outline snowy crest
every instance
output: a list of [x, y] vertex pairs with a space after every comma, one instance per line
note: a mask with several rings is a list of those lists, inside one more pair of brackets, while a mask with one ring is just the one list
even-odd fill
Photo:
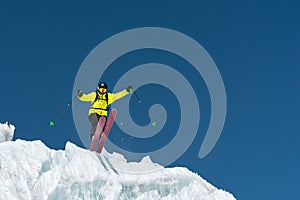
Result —
[[9, 124], [6, 122], [5, 124], [1, 124], [0, 122], [0, 143], [2, 142], [11, 141], [13, 137], [15, 128], [14, 126]]
[[150, 158], [146, 157], [139, 162], [133, 163], [129, 162], [121, 155], [115, 153], [111, 154], [105, 151], [101, 154], [80, 148], [69, 142], [66, 145], [65, 150], [51, 150], [40, 141], [30, 141], [17, 140], [13, 142], [5, 142], [0, 144], [0, 199], [21, 200], [19, 199], [46, 200], [69, 200], [90, 200], [94, 199], [113, 200], [156, 200], [160, 199], [167, 200], [189, 200], [193, 199], [198, 200], [234, 200], [235, 198], [229, 193], [216, 188], [197, 175], [184, 168], [179, 167], [173, 168], [165, 168], [152, 162]]

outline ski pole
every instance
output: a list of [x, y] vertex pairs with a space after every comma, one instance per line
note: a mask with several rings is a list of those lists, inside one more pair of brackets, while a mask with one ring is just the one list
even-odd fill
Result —
[[72, 103], [76, 97], [78, 95], [74, 95], [74, 96], [71, 101], [69, 101], [67, 105], [62, 109], [60, 113], [58, 113], [58, 114], [54, 119], [54, 120], [49, 122], [50, 127], [54, 126], [55, 125], [54, 121], [55, 122], [61, 117], [64, 112], [65, 114], [65, 110], [66, 111], [68, 107], [71, 107], [69, 106], [73, 104]]
[[142, 101], [139, 97], [135, 91], [133, 91], [133, 93], [137, 99], [139, 104], [140, 104], [148, 118], [150, 119], [151, 123], [152, 126], [156, 127], [156, 123], [157, 122], [153, 121], [152, 120], [144, 105]]

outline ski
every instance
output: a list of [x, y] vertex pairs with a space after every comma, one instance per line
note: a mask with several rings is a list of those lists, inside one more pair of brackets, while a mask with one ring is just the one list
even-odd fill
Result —
[[94, 150], [96, 146], [100, 136], [103, 131], [103, 128], [105, 124], [106, 120], [106, 118], [104, 117], [100, 117], [100, 119], [99, 119], [97, 127], [95, 132], [94, 137], [91, 144], [89, 149], [90, 151], [94, 151]]
[[117, 110], [116, 109], [112, 109], [112, 110], [108, 118], [107, 123], [105, 127], [104, 131], [100, 140], [100, 142], [99, 146], [97, 150], [97, 153], [101, 153], [101, 152], [106, 141], [111, 128], [114, 122], [117, 112]]

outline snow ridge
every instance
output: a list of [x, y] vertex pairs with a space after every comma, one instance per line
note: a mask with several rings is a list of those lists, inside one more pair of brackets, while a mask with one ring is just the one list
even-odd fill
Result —
[[[94, 199], [113, 200], [156, 200], [160, 199], [165, 200], [172, 200], [176, 199], [181, 200], [234, 200], [235, 198], [229, 193], [216, 188], [197, 175], [184, 168], [179, 167], [173, 168], [165, 168], [152, 162], [150, 158], [146, 157], [138, 163], [130, 163], [121, 155], [115, 153], [111, 154], [105, 151], [101, 154], [80, 148], [69, 142], [65, 145], [65, 150], [51, 150], [40, 141], [30, 141], [17, 140], [0, 143], [0, 199], [22, 200], [29, 199], [36, 200], [79, 199], [90, 200]], [[0, 137], [3, 133], [2, 128], [0, 130]]]
[[15, 128], [13, 125], [8, 125], [7, 121], [5, 124], [1, 124], [0, 122], [0, 143], [3, 142], [7, 141], [11, 141], [13, 137]]

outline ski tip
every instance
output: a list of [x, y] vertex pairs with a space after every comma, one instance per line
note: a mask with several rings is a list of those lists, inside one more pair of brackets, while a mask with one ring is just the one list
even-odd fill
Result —
[[50, 127], [54, 126], [54, 122], [52, 121], [49, 122]]

